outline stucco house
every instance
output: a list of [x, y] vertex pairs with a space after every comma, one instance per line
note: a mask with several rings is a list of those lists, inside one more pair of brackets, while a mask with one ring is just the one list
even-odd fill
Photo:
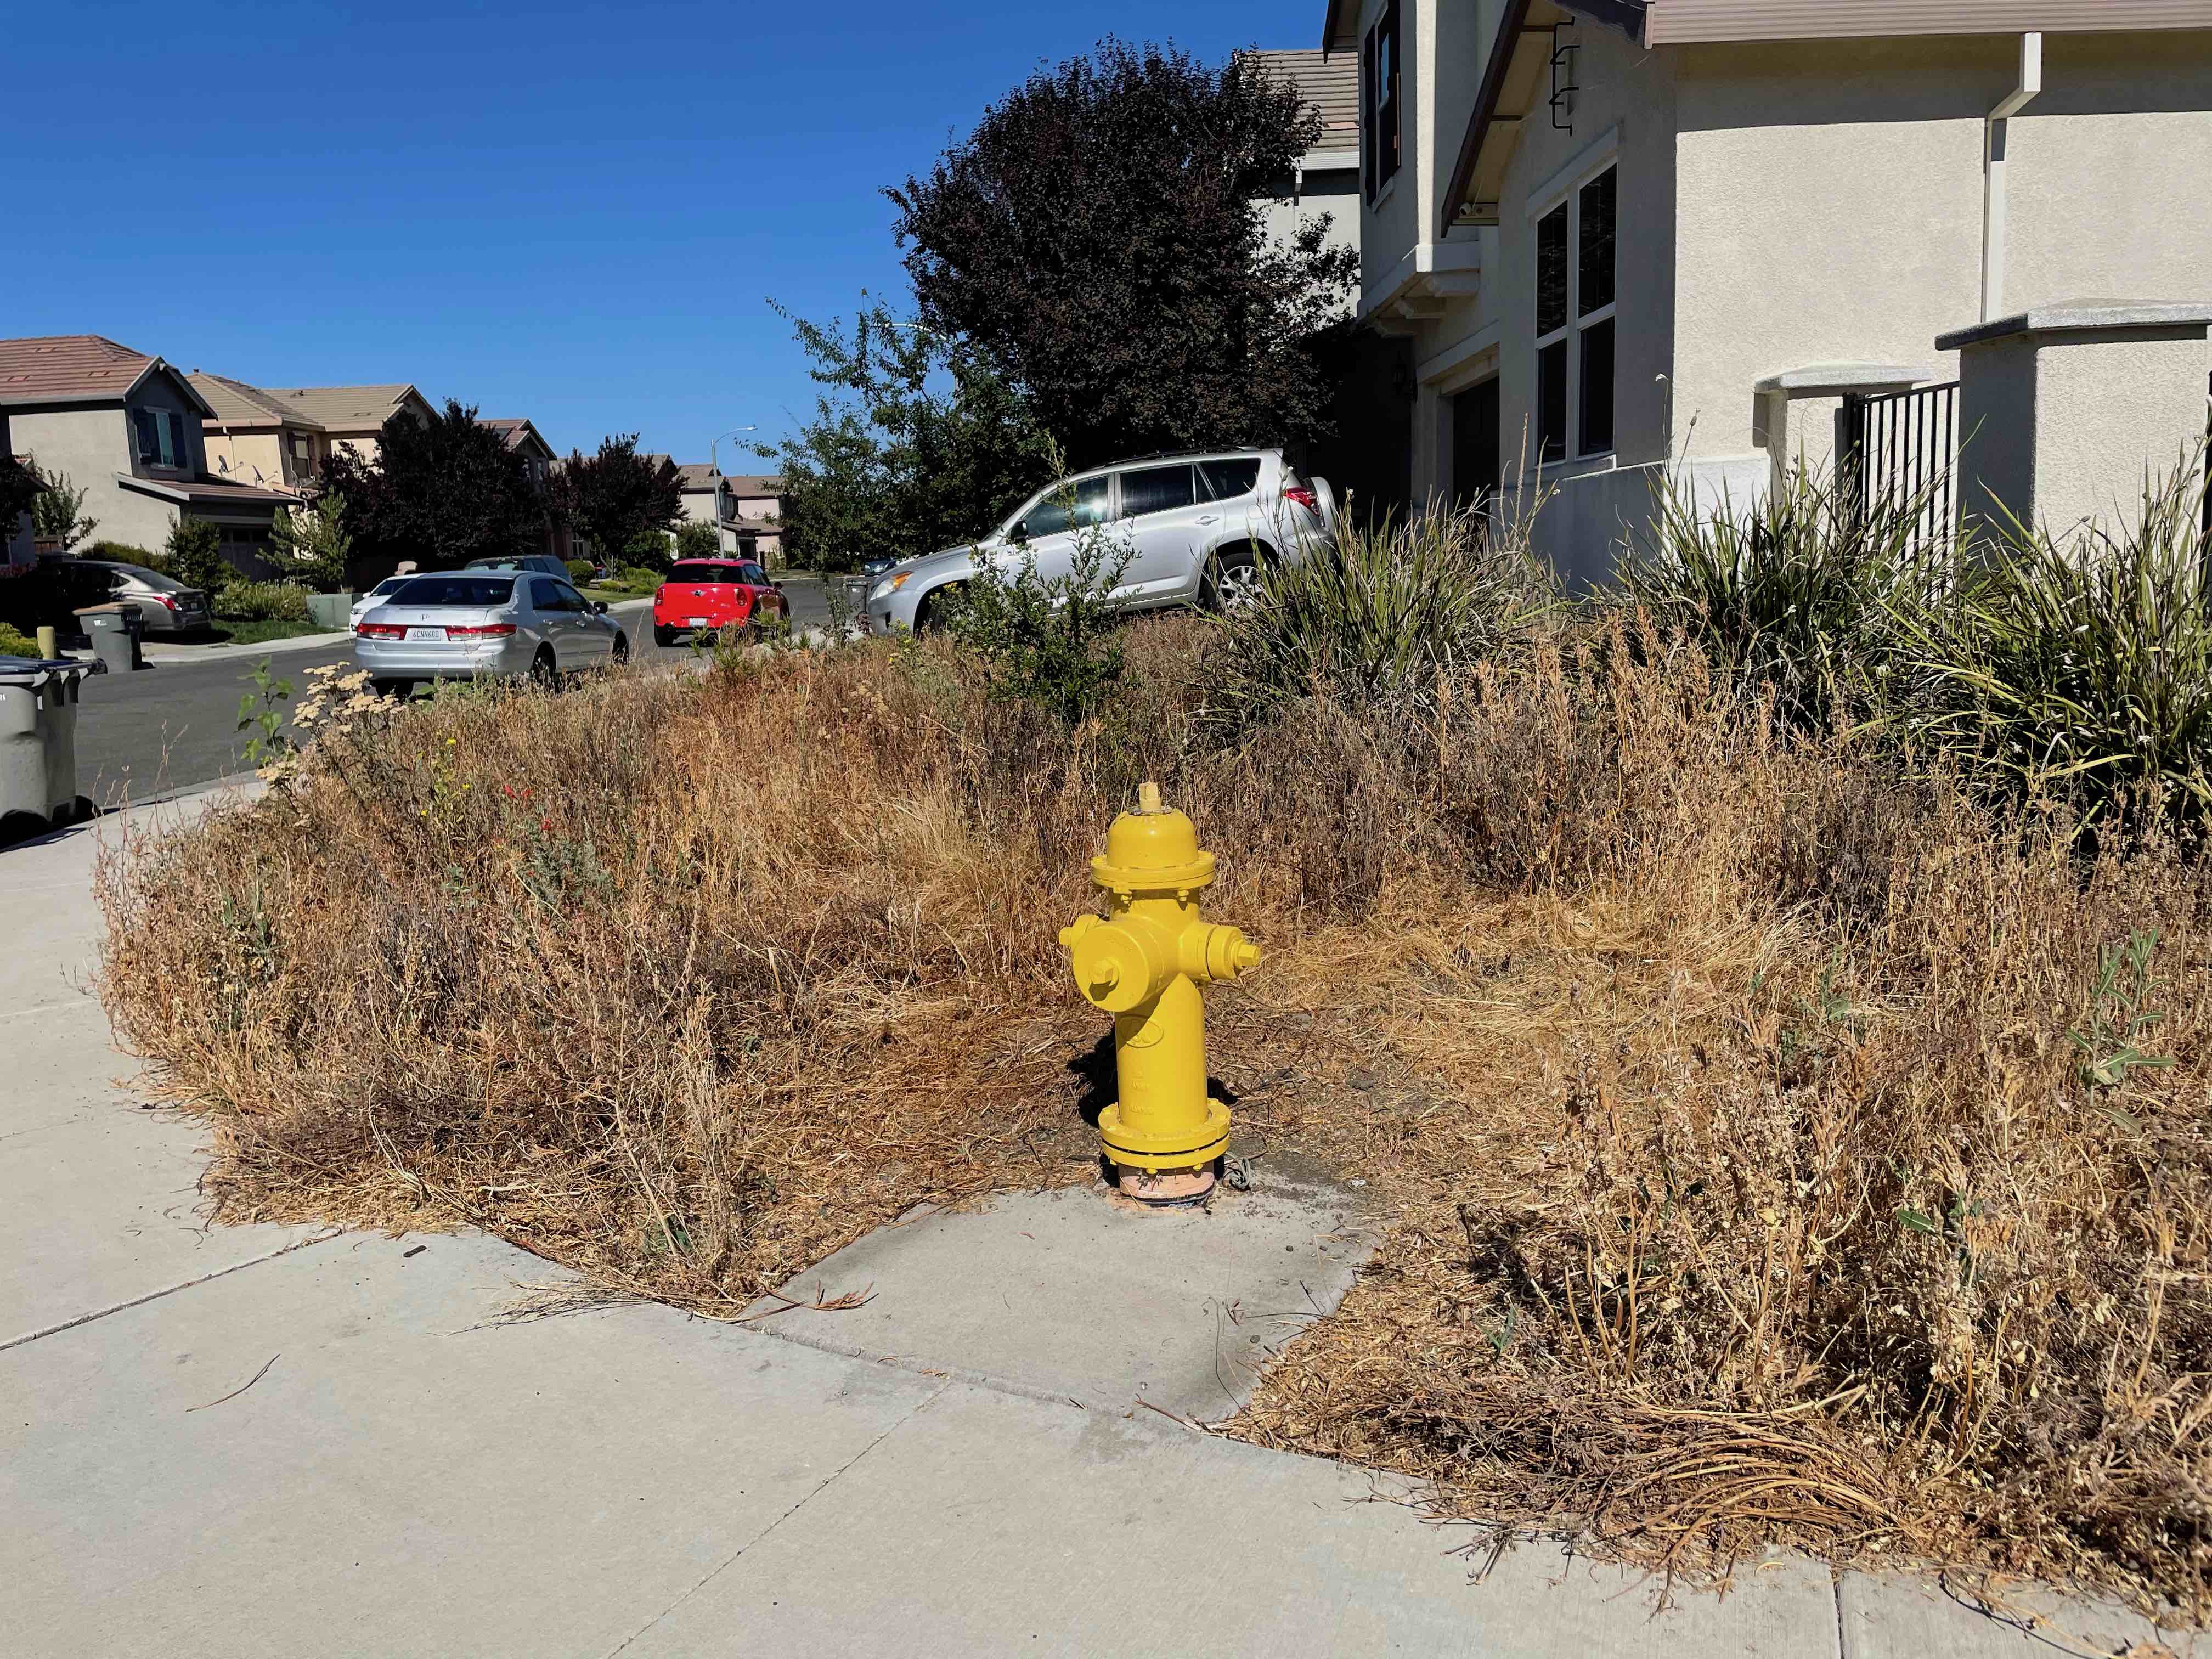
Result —
[[725, 552], [735, 550], [725, 526], [728, 514], [724, 477], [711, 463], [674, 464], [679, 483], [682, 518], [684, 523], [709, 525], [717, 530], [719, 548]]
[[[1877, 416], [1903, 416], [1926, 460], [1948, 461], [1962, 429], [1955, 394], [1967, 328], [2090, 294], [2185, 301], [2212, 295], [2212, 216], [2203, 187], [2212, 145], [2212, 0], [1327, 0], [1323, 47], [1358, 64], [1362, 119], [1362, 325], [1410, 340], [1418, 391], [1405, 439], [1418, 501], [1551, 498], [1536, 522], [1539, 544], [1571, 577], [1602, 580], [1616, 549], [1648, 521], [1654, 475], [1673, 460], [1710, 496], [1756, 501], [1792, 458], [1827, 464]], [[2195, 326], [2106, 309], [2096, 327]]]
[[404, 411], [425, 422], [434, 410], [413, 384], [401, 384], [265, 388], [262, 392], [312, 422], [323, 433], [325, 453], [341, 446], [349, 448], [364, 464], [375, 462], [380, 453], [380, 435], [386, 421]]
[[295, 500], [289, 494], [225, 480], [210, 473], [202, 425], [214, 411], [185, 374], [162, 360], [94, 334], [0, 340], [0, 410], [5, 411], [13, 450], [33, 459], [44, 477], [63, 476], [86, 493], [85, 511], [97, 521], [97, 537], [159, 551], [179, 518], [209, 520], [220, 528], [224, 552], [246, 568], [267, 551], [273, 512]]
[[322, 423], [271, 394], [239, 380], [197, 370], [187, 377], [213, 412], [203, 421], [203, 439], [211, 471], [226, 481], [301, 494], [310, 490], [329, 454], [330, 437]]
[[[525, 417], [479, 417], [478, 424], [501, 434], [508, 449], [521, 454], [532, 486], [543, 495], [547, 490], [553, 470], [559, 463], [559, 456], [531, 421]], [[556, 518], [549, 506], [544, 522], [542, 550], [564, 561], [588, 556], [584, 542]]]
[[726, 518], [723, 520], [728, 548], [741, 556], [756, 559], [770, 570], [782, 568], [781, 531], [783, 483], [780, 477], [769, 475], [726, 475], [723, 480]]
[[[1312, 441], [1297, 458], [1303, 465], [1331, 479], [1341, 502], [1364, 516], [1388, 514], [1402, 518], [1411, 503], [1411, 471], [1403, 434], [1411, 419], [1413, 382], [1410, 344], [1405, 338], [1365, 328], [1335, 343], [1338, 390], [1328, 416], [1333, 431]], [[1325, 221], [1324, 246], [1358, 252], [1362, 229], [1360, 87], [1358, 64], [1351, 55], [1308, 49], [1252, 51], [1243, 56], [1269, 76], [1294, 88], [1320, 124], [1320, 137], [1261, 205], [1263, 226], [1270, 239], [1285, 245], [1304, 228]]]

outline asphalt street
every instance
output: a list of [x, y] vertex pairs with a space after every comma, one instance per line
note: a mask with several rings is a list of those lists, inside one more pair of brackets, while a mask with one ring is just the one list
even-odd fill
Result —
[[[241, 697], [253, 690], [252, 676], [262, 653], [240, 653], [197, 662], [169, 660], [125, 675], [101, 674], [83, 680], [76, 738], [79, 791], [104, 808], [113, 808], [245, 771], [241, 751], [250, 734], [236, 729]], [[347, 643], [285, 652], [279, 642], [268, 651], [272, 676], [290, 681], [296, 695], [313, 666], [351, 660]], [[621, 613], [635, 661], [680, 660], [690, 653], [686, 643], [663, 649], [653, 643], [648, 608]], [[795, 628], [822, 625], [827, 619], [819, 581], [791, 580], [787, 586]]]

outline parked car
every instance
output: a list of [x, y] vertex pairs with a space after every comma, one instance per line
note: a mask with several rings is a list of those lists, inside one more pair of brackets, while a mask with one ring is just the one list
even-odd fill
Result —
[[147, 634], [179, 635], [206, 630], [212, 624], [209, 595], [165, 574], [126, 562], [70, 557], [55, 562], [65, 565], [83, 588], [82, 605], [115, 602], [136, 610]]
[[403, 693], [418, 681], [442, 678], [468, 679], [528, 675], [544, 683], [602, 664], [628, 660], [629, 642], [604, 604], [586, 600], [568, 580], [524, 571], [510, 574], [466, 570], [411, 577], [355, 626], [354, 656], [380, 689]]
[[881, 634], [928, 627], [935, 601], [973, 576], [980, 556], [1002, 570], [1026, 554], [1048, 581], [1070, 575], [1084, 531], [1099, 526], [1130, 548], [1131, 558], [1109, 601], [1130, 609], [1194, 603], [1227, 609], [1247, 602], [1257, 592], [1262, 561], [1294, 561], [1334, 537], [1336, 513], [1334, 493], [1325, 479], [1303, 477], [1275, 448], [1141, 457], [1059, 480], [1031, 498], [976, 545], [953, 548], [903, 562], [878, 577], [867, 590], [866, 612], [870, 630]]
[[528, 571], [553, 577], [563, 581], [571, 580], [565, 562], [549, 555], [530, 555], [482, 558], [470, 561], [463, 568], [470, 570], [503, 570]]
[[407, 582], [416, 579], [415, 574], [389, 576], [367, 592], [356, 597], [350, 608], [349, 627], [357, 626], [367, 613], [382, 604], [394, 592]]
[[757, 629], [761, 621], [770, 615], [787, 623], [790, 607], [781, 587], [757, 562], [726, 558], [679, 561], [673, 565], [655, 593], [653, 630], [657, 643], [666, 647], [687, 634], [732, 627]]

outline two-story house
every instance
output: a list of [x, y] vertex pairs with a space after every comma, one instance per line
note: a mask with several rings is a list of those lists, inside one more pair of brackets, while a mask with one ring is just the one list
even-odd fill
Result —
[[2212, 292], [2212, 211], [2203, 186], [2212, 144], [2212, 0], [1327, 0], [1323, 46], [1358, 64], [1363, 128], [1360, 319], [1412, 341], [1417, 397], [1405, 438], [1417, 501], [1544, 500], [1536, 542], [1571, 579], [1605, 580], [1619, 549], [1648, 526], [1656, 475], [1675, 465], [1708, 500], [1757, 502], [1789, 462], [1859, 455], [1867, 411], [1895, 399], [1926, 465], [1948, 465], [1960, 434], [1942, 430], [1960, 360], [1936, 338], [1985, 319], [2089, 294], [2191, 301]]
[[[479, 424], [501, 434], [509, 450], [521, 455], [530, 483], [543, 496], [548, 493], [551, 474], [560, 458], [531, 421], [523, 417], [479, 417]], [[558, 520], [548, 504], [541, 550], [564, 562], [587, 556], [582, 540]]]
[[238, 380], [196, 370], [188, 378], [213, 412], [203, 422], [203, 439], [211, 471], [226, 481], [301, 494], [312, 489], [330, 451], [329, 434], [320, 422], [270, 393]]
[[217, 477], [210, 472], [202, 429], [214, 410], [186, 375], [162, 360], [94, 334], [0, 340], [0, 410], [5, 410], [13, 449], [32, 459], [44, 477], [64, 477], [85, 493], [85, 513], [97, 521], [98, 537], [159, 551], [180, 518], [208, 520], [219, 526], [225, 554], [248, 569], [268, 549], [273, 514], [295, 499], [290, 494]]
[[275, 399], [320, 430], [324, 453], [342, 447], [349, 449], [364, 464], [374, 464], [380, 455], [381, 434], [386, 423], [396, 415], [404, 412], [426, 423], [434, 410], [413, 384], [381, 385], [260, 388], [263, 396]]
[[782, 568], [782, 479], [769, 475], [727, 475], [722, 481], [724, 487], [726, 544], [730, 550], [743, 557], [757, 560], [771, 570]]
[[[1413, 387], [1410, 341], [1369, 328], [1328, 342], [1328, 365], [1338, 386], [1328, 415], [1331, 431], [1312, 441], [1297, 459], [1309, 470], [1330, 478], [1340, 501], [1360, 517], [1404, 516], [1411, 503], [1411, 468], [1402, 435], [1410, 422]], [[1295, 89], [1320, 126], [1318, 137], [1261, 204], [1263, 227], [1270, 240], [1283, 246], [1309, 227], [1323, 226], [1324, 246], [1359, 252], [1362, 216], [1362, 161], [1358, 68], [1351, 54], [1308, 49], [1252, 51], [1244, 58], [1272, 78]]]

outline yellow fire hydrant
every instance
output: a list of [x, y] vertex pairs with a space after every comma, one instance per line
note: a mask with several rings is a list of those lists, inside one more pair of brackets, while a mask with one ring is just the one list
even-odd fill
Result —
[[1215, 854], [1198, 847], [1194, 827], [1186, 814], [1164, 805], [1157, 782], [1142, 784], [1135, 811], [1119, 814], [1109, 829], [1105, 855], [1092, 859], [1093, 880], [1109, 896], [1109, 916], [1082, 915], [1060, 933], [1077, 988], [1087, 1001], [1113, 1014], [1119, 1097], [1098, 1120], [1103, 1149], [1124, 1194], [1152, 1204], [1183, 1203], [1203, 1198], [1215, 1186], [1214, 1164], [1226, 1152], [1228, 1109], [1208, 1096], [1200, 985], [1233, 979], [1258, 963], [1261, 953], [1236, 927], [1206, 923], [1199, 914], [1198, 896], [1215, 878]]

